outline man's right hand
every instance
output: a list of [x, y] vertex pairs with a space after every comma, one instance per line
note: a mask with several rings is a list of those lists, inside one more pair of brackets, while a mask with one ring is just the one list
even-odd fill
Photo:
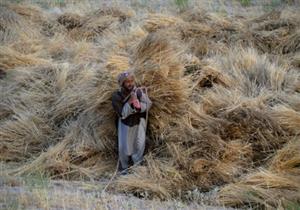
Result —
[[140, 102], [139, 101], [135, 93], [131, 93], [131, 96], [129, 100], [129, 104], [133, 107], [131, 108], [134, 108], [139, 111], [141, 108]]
[[134, 92], [131, 92], [131, 95], [128, 102], [130, 105], [134, 103], [135, 100], [137, 100], [137, 98]]

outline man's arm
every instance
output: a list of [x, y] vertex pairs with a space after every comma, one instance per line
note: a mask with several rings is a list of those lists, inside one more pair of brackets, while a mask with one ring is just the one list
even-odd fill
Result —
[[137, 111], [133, 108], [131, 106], [128, 102], [126, 102], [123, 107], [121, 117], [122, 119], [126, 119], [129, 115], [136, 113]]
[[114, 109], [117, 113], [118, 115], [121, 119], [125, 119], [130, 115], [136, 112], [136, 110], [132, 108], [128, 102], [126, 102], [123, 106], [122, 99], [116, 92], [113, 96], [112, 100], [112, 104]]
[[115, 111], [118, 115], [120, 118], [122, 114], [122, 107], [123, 109], [122, 100], [120, 96], [119, 96], [117, 92], [115, 92], [112, 97], [112, 105]]

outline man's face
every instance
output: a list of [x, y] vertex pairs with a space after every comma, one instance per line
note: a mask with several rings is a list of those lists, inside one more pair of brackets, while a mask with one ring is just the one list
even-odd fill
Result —
[[123, 86], [127, 91], [131, 91], [133, 88], [135, 84], [134, 77], [132, 76], [130, 76], [124, 81]]

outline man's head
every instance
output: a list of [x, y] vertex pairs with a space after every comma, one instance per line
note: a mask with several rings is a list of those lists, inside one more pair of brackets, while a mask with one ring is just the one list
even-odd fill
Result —
[[132, 72], [127, 71], [122, 73], [118, 76], [118, 81], [119, 85], [125, 89], [126, 91], [130, 91], [134, 88], [135, 84], [134, 74], [133, 76]]

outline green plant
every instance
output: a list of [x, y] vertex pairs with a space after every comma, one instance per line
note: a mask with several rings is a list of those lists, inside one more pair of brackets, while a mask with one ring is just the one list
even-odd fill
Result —
[[264, 10], [267, 12], [269, 12], [273, 10], [278, 7], [280, 7], [284, 2], [285, 4], [284, 0], [282, 3], [282, 0], [272, 0], [270, 3], [266, 4], [264, 4]]
[[273, 7], [277, 7], [281, 5], [282, 1], [280, 0], [272, 0], [271, 5]]
[[[24, 1], [22, 0], [10, 0], [10, 3], [17, 3], [15, 4], [21, 3]], [[2, 2], [1, 1], [1, 3], [2, 3]]]
[[187, 9], [189, 2], [188, 4], [188, 0], [174, 0], [174, 1], [176, 5], [179, 9], [181, 11], [185, 10], [186, 9]]
[[241, 5], [244, 6], [250, 6], [251, 2], [251, 0], [240, 0]]
[[37, 174], [33, 174], [25, 176], [24, 179], [25, 185], [29, 187], [31, 189], [36, 188], [43, 189], [48, 187], [49, 183], [49, 177], [47, 175], [40, 173], [35, 173]]
[[287, 210], [300, 210], [300, 203], [293, 202], [289, 202], [286, 207]]
[[11, 196], [12, 197], [9, 197], [5, 198], [5, 202], [6, 202], [5, 206], [7, 210], [15, 210], [20, 209], [20, 205], [17, 199], [16, 198]]

